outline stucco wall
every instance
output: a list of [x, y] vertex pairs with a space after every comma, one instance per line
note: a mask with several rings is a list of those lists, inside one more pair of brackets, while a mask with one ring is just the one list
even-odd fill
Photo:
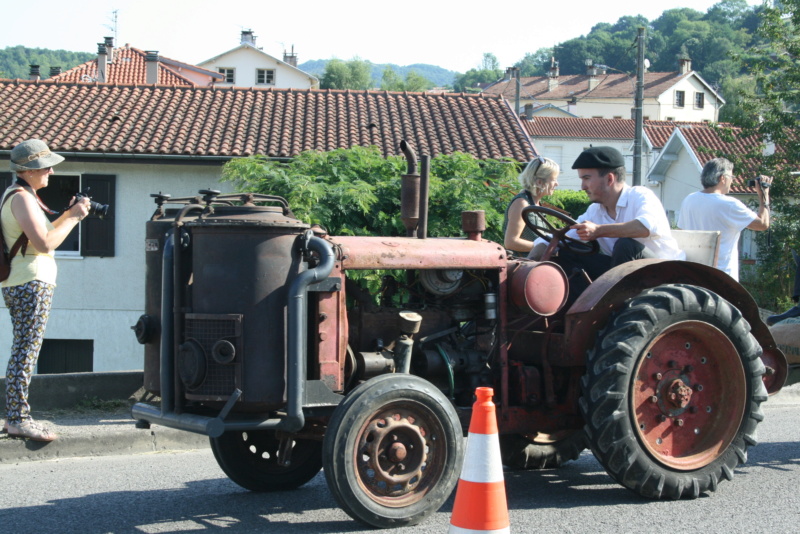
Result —
[[[115, 256], [111, 258], [86, 257], [80, 258], [56, 257], [59, 271], [52, 312], [46, 331], [45, 339], [92, 339], [94, 343], [94, 372], [143, 369], [143, 350], [130, 328], [144, 311], [145, 237], [145, 225], [156, 208], [150, 194], [161, 192], [177, 197], [195, 195], [201, 189], [218, 189], [224, 192], [232, 191], [231, 184], [219, 182], [221, 166], [88, 163], [75, 163], [68, 160], [57, 168], [60, 174], [91, 173], [116, 175], [116, 197], [112, 204], [115, 221]], [[4, 311], [0, 315], [0, 348], [6, 355], [11, 343], [11, 327], [8, 313]]]
[[[228, 68], [235, 68], [235, 81], [233, 85], [240, 87], [263, 87], [307, 89], [312, 87], [312, 79], [301, 71], [297, 70], [266, 54], [249, 47], [239, 48], [207, 61], [198, 65], [202, 67], [214, 71], [221, 67]], [[275, 69], [275, 83], [271, 85], [256, 85], [256, 69]], [[217, 85], [225, 85], [222, 83], [217, 81]]]

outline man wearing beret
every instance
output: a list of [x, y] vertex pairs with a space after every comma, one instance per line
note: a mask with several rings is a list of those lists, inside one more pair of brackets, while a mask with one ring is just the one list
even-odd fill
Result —
[[593, 279], [616, 265], [636, 259], [653, 258], [684, 260], [685, 255], [671, 234], [670, 225], [662, 204], [650, 188], [626, 185], [625, 164], [622, 154], [613, 147], [591, 147], [581, 153], [572, 166], [578, 173], [582, 187], [592, 203], [585, 213], [579, 217], [567, 235], [585, 241], [597, 240], [602, 254], [579, 256], [562, 249], [556, 261], [564, 267], [580, 267]]

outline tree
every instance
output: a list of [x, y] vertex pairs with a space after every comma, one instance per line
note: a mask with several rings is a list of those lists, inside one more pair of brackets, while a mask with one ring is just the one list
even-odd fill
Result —
[[521, 77], [528, 77], [545, 75], [549, 71], [551, 63], [551, 58], [553, 58], [553, 48], [540, 48], [534, 54], [526, 53], [523, 59], [514, 64], [514, 67], [519, 68]]
[[[800, 206], [795, 202], [800, 194], [800, 180], [791, 173], [800, 170], [800, 93], [797, 89], [800, 84], [800, 0], [785, 0], [773, 7], [763, 6], [761, 13], [761, 24], [757, 30], [759, 44], [746, 52], [739, 53], [734, 57], [752, 76], [753, 82], [737, 87], [741, 113], [733, 119], [742, 130], [735, 138], [748, 138], [756, 141], [745, 153], [723, 154], [743, 169], [755, 173], [772, 174], [775, 178], [771, 192], [772, 222], [770, 231], [757, 234], [760, 264], [756, 276], [746, 279], [747, 283], [764, 293], [758, 297], [759, 305], [779, 310], [788, 304], [794, 275], [792, 250], [800, 251]], [[722, 134], [732, 141], [736, 133], [722, 128]], [[770, 142], [779, 148], [774, 153], [764, 152]]]
[[499, 67], [499, 62], [494, 54], [488, 53], [484, 53], [482, 62], [477, 69], [470, 69], [467, 73], [456, 76], [454, 82], [454, 90], [458, 92], [481, 92], [480, 84], [488, 84], [499, 80], [502, 76], [502, 71]]
[[332, 59], [326, 64], [324, 72], [320, 81], [320, 87], [323, 89], [349, 89], [364, 90], [373, 87], [371, 76], [371, 66], [369, 62], [356, 58], [346, 62], [338, 59]]
[[432, 86], [430, 81], [411, 69], [406, 75], [405, 81], [400, 77], [392, 67], [388, 66], [383, 70], [381, 89], [388, 91], [398, 91], [423, 92], [427, 90]]
[[391, 66], [386, 66], [383, 72], [381, 84], [381, 89], [387, 91], [400, 91], [404, 90], [404, 84], [402, 79]]

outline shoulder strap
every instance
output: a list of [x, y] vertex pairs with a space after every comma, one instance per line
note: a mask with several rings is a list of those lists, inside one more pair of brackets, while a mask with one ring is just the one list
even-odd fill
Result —
[[[9, 261], [18, 253], [21, 248], [24, 257], [28, 240], [26, 235], [23, 231], [10, 249], [8, 257]], [[18, 188], [8, 192], [7, 192], [0, 206], [0, 213], [1, 211], [7, 201], [15, 194], [23, 190], [22, 188]]]

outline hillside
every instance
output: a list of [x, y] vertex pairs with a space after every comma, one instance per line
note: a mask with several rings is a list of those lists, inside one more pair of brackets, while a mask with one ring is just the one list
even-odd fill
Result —
[[67, 70], [92, 59], [97, 56], [90, 53], [61, 50], [54, 50], [35, 48], [27, 48], [20, 45], [0, 50], [0, 78], [28, 78], [30, 70], [30, 65], [39, 65], [41, 78], [48, 78], [51, 67], [59, 67], [63, 70]]
[[[405, 66], [400, 66], [392, 64], [374, 64], [370, 63], [372, 79], [375, 87], [380, 87], [383, 73], [386, 67], [391, 67], [401, 78], [405, 78], [408, 72], [413, 71], [432, 82], [434, 86], [452, 86], [454, 80], [457, 73], [440, 67], [426, 64], [416, 64]], [[310, 60], [298, 65], [300, 69], [317, 77], [320, 78], [325, 71], [325, 67], [329, 60]]]

